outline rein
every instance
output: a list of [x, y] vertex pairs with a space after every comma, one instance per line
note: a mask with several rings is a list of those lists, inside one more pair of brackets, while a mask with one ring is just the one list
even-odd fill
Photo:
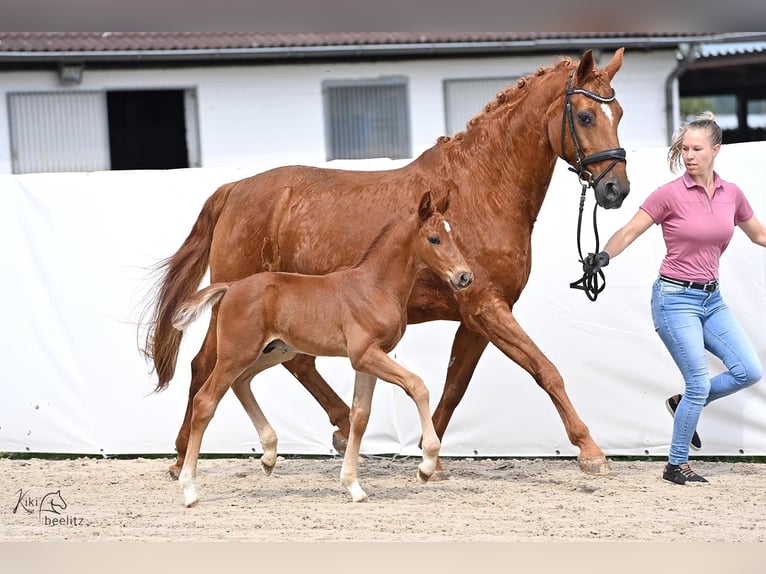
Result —
[[[561, 138], [561, 151], [565, 155], [566, 124], [569, 126], [569, 133], [573, 143], [576, 169], [570, 166], [569, 170], [577, 174], [582, 187], [579, 208], [577, 231], [577, 246], [580, 263], [585, 263], [581, 247], [582, 218], [587, 188], [596, 186], [607, 173], [618, 163], [626, 160], [626, 152], [624, 148], [614, 148], [605, 150], [583, 157], [584, 151], [576, 132], [573, 109], [571, 103], [571, 95], [580, 94], [600, 103], [609, 103], [615, 100], [615, 93], [613, 88], [611, 96], [605, 97], [581, 88], [572, 88], [574, 71], [569, 74], [565, 96], [565, 103], [562, 121]], [[583, 277], [575, 282], [570, 283], [570, 288], [582, 290], [591, 301], [595, 301], [597, 297], [605, 288], [606, 284], [603, 270], [599, 269], [596, 274], [584, 272]], [[596, 177], [585, 167], [589, 164], [609, 160], [613, 161]], [[595, 204], [593, 214], [593, 224], [595, 240], [595, 253], [599, 253], [599, 238], [597, 224], [597, 210], [598, 204]]]

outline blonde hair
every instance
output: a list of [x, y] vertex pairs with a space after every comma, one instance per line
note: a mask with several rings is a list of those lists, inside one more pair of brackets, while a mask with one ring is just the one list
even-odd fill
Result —
[[689, 129], [694, 129], [706, 131], [709, 137], [712, 147], [722, 143], [722, 131], [715, 119], [715, 115], [710, 111], [704, 111], [696, 114], [694, 119], [683, 125], [673, 136], [667, 157], [669, 166], [674, 173], [683, 168], [682, 147], [682, 142], [685, 135]]

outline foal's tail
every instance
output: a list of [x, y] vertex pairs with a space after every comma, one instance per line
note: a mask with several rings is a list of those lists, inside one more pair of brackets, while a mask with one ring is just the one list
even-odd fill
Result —
[[230, 283], [216, 283], [195, 293], [192, 297], [182, 302], [180, 306], [173, 315], [172, 324], [175, 329], [179, 331], [183, 331], [192, 322], [209, 306], [216, 304], [224, 295], [230, 287]]
[[197, 289], [208, 267], [213, 232], [223, 208], [235, 183], [221, 185], [206, 201], [189, 235], [175, 254], [159, 263], [154, 271], [161, 274], [156, 286], [156, 298], [146, 311], [151, 313], [151, 318], [145, 322], [148, 326], [143, 354], [152, 362], [158, 377], [156, 392], [164, 389], [173, 377], [181, 341], [183, 334], [172, 326], [173, 315], [180, 302], [190, 297]]

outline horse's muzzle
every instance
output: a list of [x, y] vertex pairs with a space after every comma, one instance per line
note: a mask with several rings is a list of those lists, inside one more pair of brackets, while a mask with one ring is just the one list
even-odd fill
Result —
[[467, 288], [473, 283], [474, 277], [473, 273], [465, 271], [459, 273], [456, 278], [450, 278], [450, 283], [455, 290], [459, 291]]
[[599, 206], [605, 209], [616, 209], [620, 207], [630, 191], [630, 185], [627, 180], [623, 183], [617, 178], [600, 181], [595, 190], [595, 194], [596, 200]]

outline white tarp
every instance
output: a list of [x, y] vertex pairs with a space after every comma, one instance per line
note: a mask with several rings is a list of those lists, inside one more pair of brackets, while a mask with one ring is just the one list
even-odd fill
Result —
[[[0, 394], [0, 452], [171, 453], [186, 404], [190, 363], [206, 330], [207, 315], [185, 334], [175, 378], [165, 392], [153, 394], [154, 381], [139, 350], [136, 324], [149, 282], [148, 268], [175, 251], [188, 233], [205, 199], [221, 184], [261, 171], [271, 165], [246, 168], [0, 176], [0, 233], [6, 261], [0, 289], [4, 318], [0, 351], [4, 373]], [[520, 323], [562, 372], [570, 398], [607, 455], [666, 455], [672, 423], [662, 401], [683, 388], [680, 376], [652, 327], [649, 308], [650, 288], [664, 251], [660, 230], [654, 227], [607, 268], [607, 288], [594, 303], [567, 285], [582, 274], [576, 251], [576, 225], [580, 188], [575, 176], [559, 165], [534, 232], [534, 261], [530, 282], [514, 310]], [[535, 456], [576, 455], [550, 399], [525, 372], [490, 345], [443, 439], [443, 456]], [[253, 380], [254, 391], [280, 438], [279, 451], [284, 454], [330, 454], [332, 428], [320, 407], [286, 370], [278, 366]], [[699, 426], [706, 455], [766, 455], [766, 387], [762, 383], [706, 408]], [[721, 279], [724, 295], [766, 361], [766, 253], [738, 231], [722, 261]], [[419, 427], [415, 407], [399, 388], [379, 382], [362, 452], [418, 454]], [[427, 381], [433, 409], [441, 394], [455, 323], [412, 325], [392, 355]], [[627, 163], [633, 190], [621, 210], [598, 211], [601, 244], [636, 211], [647, 194], [670, 178], [663, 149], [630, 150]], [[760, 219], [766, 221], [766, 142], [724, 146], [717, 160], [718, 173], [742, 186]], [[232, 393], [226, 395], [204, 438], [203, 452], [260, 453], [257, 435]], [[319, 358], [319, 369], [347, 403], [351, 400], [353, 376], [346, 360]], [[591, 216], [594, 196], [589, 190], [584, 217], [583, 250], [593, 250]], [[359, 169], [390, 168], [391, 163], [376, 161], [349, 164]], [[718, 373], [722, 367], [711, 358], [711, 370]]]

